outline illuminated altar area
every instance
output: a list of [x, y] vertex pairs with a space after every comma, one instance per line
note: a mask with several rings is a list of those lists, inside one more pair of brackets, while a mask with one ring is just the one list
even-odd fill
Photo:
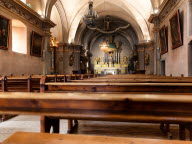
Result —
[[122, 60], [121, 58], [120, 45], [119, 41], [114, 42], [115, 36], [110, 36], [108, 41], [106, 38], [103, 38], [103, 42], [101, 42], [99, 46], [101, 51], [103, 51], [103, 57], [95, 57], [94, 60], [94, 73], [97, 74], [127, 74], [128, 72], [128, 62], [129, 60], [127, 56], [124, 56]]

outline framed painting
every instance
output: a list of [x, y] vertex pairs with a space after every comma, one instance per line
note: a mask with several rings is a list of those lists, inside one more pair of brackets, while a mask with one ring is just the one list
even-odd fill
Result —
[[43, 40], [43, 36], [33, 31], [32, 34], [32, 39], [31, 43], [32, 41], [31, 48], [31, 55], [34, 56], [41, 57], [42, 56], [42, 52]]
[[160, 45], [161, 55], [162, 55], [168, 52], [168, 41], [167, 37], [168, 39], [167, 34], [167, 27], [164, 26], [160, 29], [159, 33], [160, 39]]
[[0, 15], [0, 49], [6, 49], [4, 50], [8, 49], [9, 43], [9, 38], [10, 24], [10, 20]]
[[180, 15], [179, 11], [177, 11], [172, 17], [169, 21], [170, 21], [171, 34], [172, 42], [172, 49], [174, 49], [181, 46], [183, 44], [181, 30]]

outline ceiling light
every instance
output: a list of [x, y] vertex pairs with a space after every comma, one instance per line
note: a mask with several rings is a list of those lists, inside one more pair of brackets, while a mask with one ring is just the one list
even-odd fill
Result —
[[157, 8], [154, 9], [154, 14], [157, 14], [159, 11], [159, 9]]

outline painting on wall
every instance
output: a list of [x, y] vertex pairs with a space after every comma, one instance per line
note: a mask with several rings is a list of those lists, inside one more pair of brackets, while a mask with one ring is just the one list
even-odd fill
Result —
[[167, 43], [168, 45], [167, 36], [168, 36], [167, 33], [167, 29], [164, 25], [160, 30], [159, 34], [160, 38], [160, 45], [161, 49], [160, 47], [161, 51], [161, 55], [162, 55], [168, 52], [168, 47]]
[[174, 49], [181, 46], [183, 44], [182, 39], [181, 30], [180, 15], [179, 11], [177, 11], [172, 17], [170, 20], [171, 35], [172, 39], [172, 49]]
[[9, 34], [10, 24], [10, 20], [0, 15], [0, 49], [6, 49], [4, 50], [8, 49], [9, 41]]
[[43, 42], [42, 44], [43, 40], [43, 36], [33, 31], [32, 34], [32, 38], [31, 51], [31, 55], [34, 56], [41, 57], [42, 55], [42, 48]]

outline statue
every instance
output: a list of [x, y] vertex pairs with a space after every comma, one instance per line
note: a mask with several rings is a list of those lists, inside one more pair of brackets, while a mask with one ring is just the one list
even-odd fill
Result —
[[128, 58], [129, 57], [125, 56], [123, 58], [123, 64], [128, 64]]
[[72, 53], [69, 58], [69, 66], [73, 66], [75, 58], [75, 57]]
[[149, 54], [147, 52], [145, 55], [145, 65], [149, 65]]
[[114, 54], [115, 53], [111, 52], [109, 54], [109, 62], [113, 63], [114, 61]]
[[50, 40], [50, 46], [52, 47], [57, 46], [56, 42], [56, 38], [55, 37], [51, 37]]
[[120, 45], [119, 41], [117, 41], [116, 44], [116, 48], [118, 49]]
[[95, 57], [94, 62], [97, 64], [101, 63], [100, 62], [100, 58], [99, 57]]

